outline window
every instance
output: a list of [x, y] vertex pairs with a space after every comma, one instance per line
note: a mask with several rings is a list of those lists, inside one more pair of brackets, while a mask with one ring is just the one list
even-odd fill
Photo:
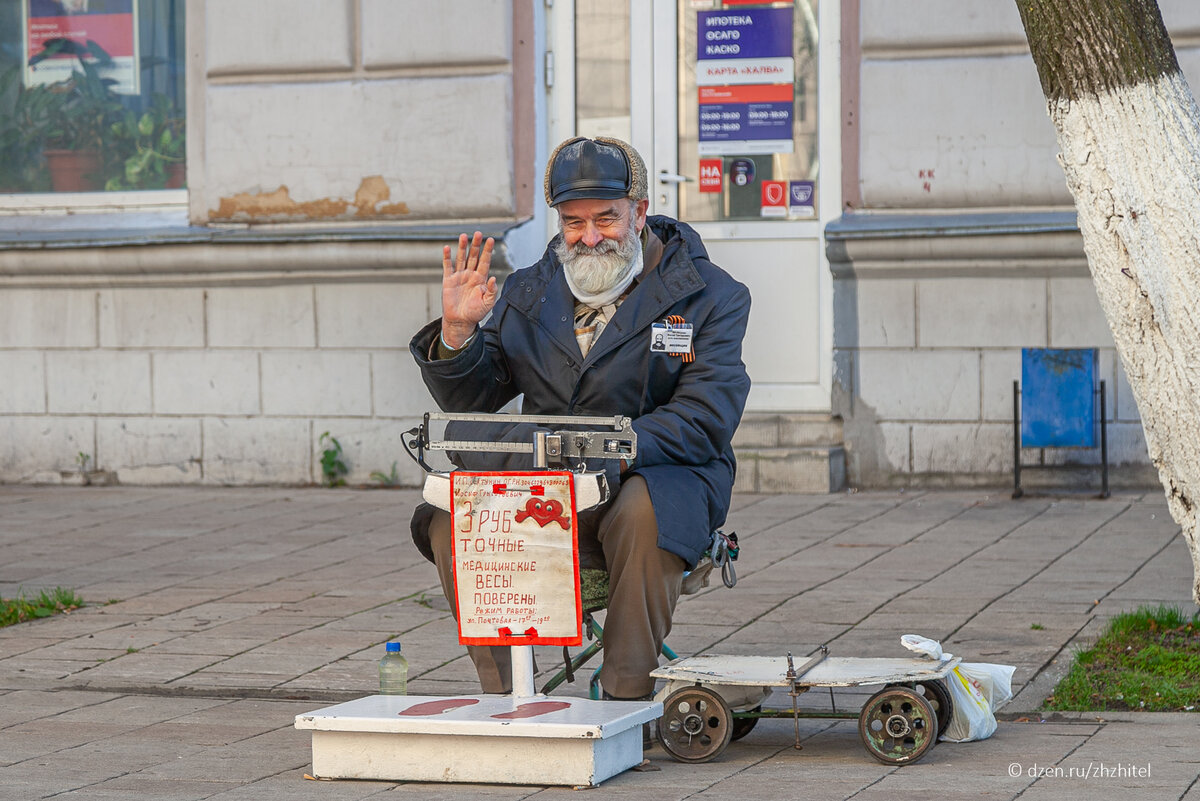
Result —
[[185, 144], [185, 81], [184, 0], [0, 0], [0, 204], [13, 203], [13, 195], [37, 195], [36, 204], [54, 205], [52, 193], [104, 192], [122, 193], [181, 188], [184, 184]]
[[576, 34], [575, 41], [576, 63], [576, 129], [579, 135], [591, 137], [608, 136], [631, 142], [630, 37], [630, 13], [628, 5], [607, 0], [576, 0], [575, 11]]
[[819, 164], [817, 156], [818, 0], [783, 1], [725, 0], [719, 5], [678, 0], [679, 28], [678, 64], [679, 118], [678, 160], [684, 171], [698, 169], [698, 181], [680, 185], [680, 219], [695, 221], [816, 218]]

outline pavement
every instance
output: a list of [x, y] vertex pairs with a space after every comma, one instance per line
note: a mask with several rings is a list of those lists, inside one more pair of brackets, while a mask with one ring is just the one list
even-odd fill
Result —
[[[572, 788], [310, 780], [310, 735], [292, 727], [295, 715], [375, 692], [383, 641], [399, 638], [411, 663], [410, 694], [453, 695], [477, 690], [432, 566], [419, 557], [406, 532], [415, 490], [80, 487], [0, 486], [0, 596], [58, 586], [77, 589], [88, 605], [73, 613], [0, 629], [0, 801], [54, 798], [254, 801], [261, 799], [568, 799]], [[707, 764], [676, 763], [656, 744], [643, 768], [612, 777], [595, 792], [623, 799], [891, 799], [898, 798], [1200, 799], [1200, 718], [1193, 713], [1082, 712], [1047, 717], [1036, 711], [1078, 649], [1094, 638], [1109, 615], [1150, 602], [1190, 607], [1191, 559], [1159, 491], [1117, 493], [1108, 499], [1061, 495], [1010, 499], [1006, 491], [909, 491], [820, 495], [736, 495], [728, 527], [742, 539], [736, 588], [717, 586], [681, 599], [669, 643], [679, 654], [806, 655], [822, 643], [841, 656], [907, 656], [899, 635], [921, 633], [968, 660], [1015, 665], [1014, 697], [990, 740], [963, 744], [940, 743], [916, 764], [897, 767], [877, 763], [863, 750], [854, 721], [803, 719], [797, 751], [791, 720], [766, 720]], [[544, 649], [538, 662], [549, 674], [559, 649]], [[586, 696], [585, 679], [555, 693]], [[802, 706], [829, 704], [828, 695], [809, 693]], [[861, 704], [866, 695], [847, 693], [838, 707]], [[777, 694], [767, 706], [788, 707], [791, 699]]]

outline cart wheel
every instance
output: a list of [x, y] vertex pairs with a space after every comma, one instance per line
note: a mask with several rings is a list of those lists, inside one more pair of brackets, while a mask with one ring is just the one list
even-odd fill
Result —
[[917, 692], [922, 692], [927, 701], [929, 701], [935, 712], [937, 720], [939, 734], [947, 730], [953, 717], [953, 701], [950, 693], [944, 682], [940, 680], [932, 680], [916, 684]]
[[698, 685], [677, 690], [664, 701], [664, 714], [660, 717], [656, 728], [659, 741], [671, 757], [680, 762], [693, 763], [706, 762], [721, 754], [730, 741], [733, 731], [733, 716], [724, 700], [718, 693]]
[[[733, 719], [731, 741], [739, 740], [749, 734], [755, 727], [759, 719], [758, 717], [738, 717], [735, 712]], [[761, 704], [748, 712], [759, 713], [762, 709]]]
[[864, 706], [859, 717], [859, 734], [868, 752], [879, 761], [889, 765], [907, 764], [918, 760], [936, 743], [938, 728], [937, 717], [930, 702], [916, 690], [892, 685], [873, 695]]
[[943, 681], [937, 679], [913, 684], [903, 685], [888, 685], [889, 688], [912, 688], [925, 697], [934, 710], [938, 724], [938, 733], [944, 733], [950, 724], [953, 716], [953, 702], [948, 689]]

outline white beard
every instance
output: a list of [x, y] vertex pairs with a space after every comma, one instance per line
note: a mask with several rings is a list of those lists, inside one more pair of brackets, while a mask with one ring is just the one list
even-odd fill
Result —
[[581, 242], [569, 247], [562, 238], [555, 246], [555, 253], [563, 266], [565, 277], [572, 292], [576, 299], [595, 308], [614, 302], [641, 272], [643, 265], [641, 242], [635, 227], [631, 226], [627, 235], [619, 240], [604, 239], [592, 249]]

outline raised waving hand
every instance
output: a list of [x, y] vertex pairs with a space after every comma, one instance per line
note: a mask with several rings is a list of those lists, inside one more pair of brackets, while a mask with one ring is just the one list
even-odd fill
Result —
[[443, 248], [442, 325], [442, 338], [449, 347], [456, 349], [462, 347], [494, 306], [497, 294], [495, 277], [488, 276], [495, 242], [490, 236], [485, 242], [480, 231], [476, 231], [470, 241], [465, 233], [460, 235], [455, 258], [451, 261], [451, 246], [447, 245]]

